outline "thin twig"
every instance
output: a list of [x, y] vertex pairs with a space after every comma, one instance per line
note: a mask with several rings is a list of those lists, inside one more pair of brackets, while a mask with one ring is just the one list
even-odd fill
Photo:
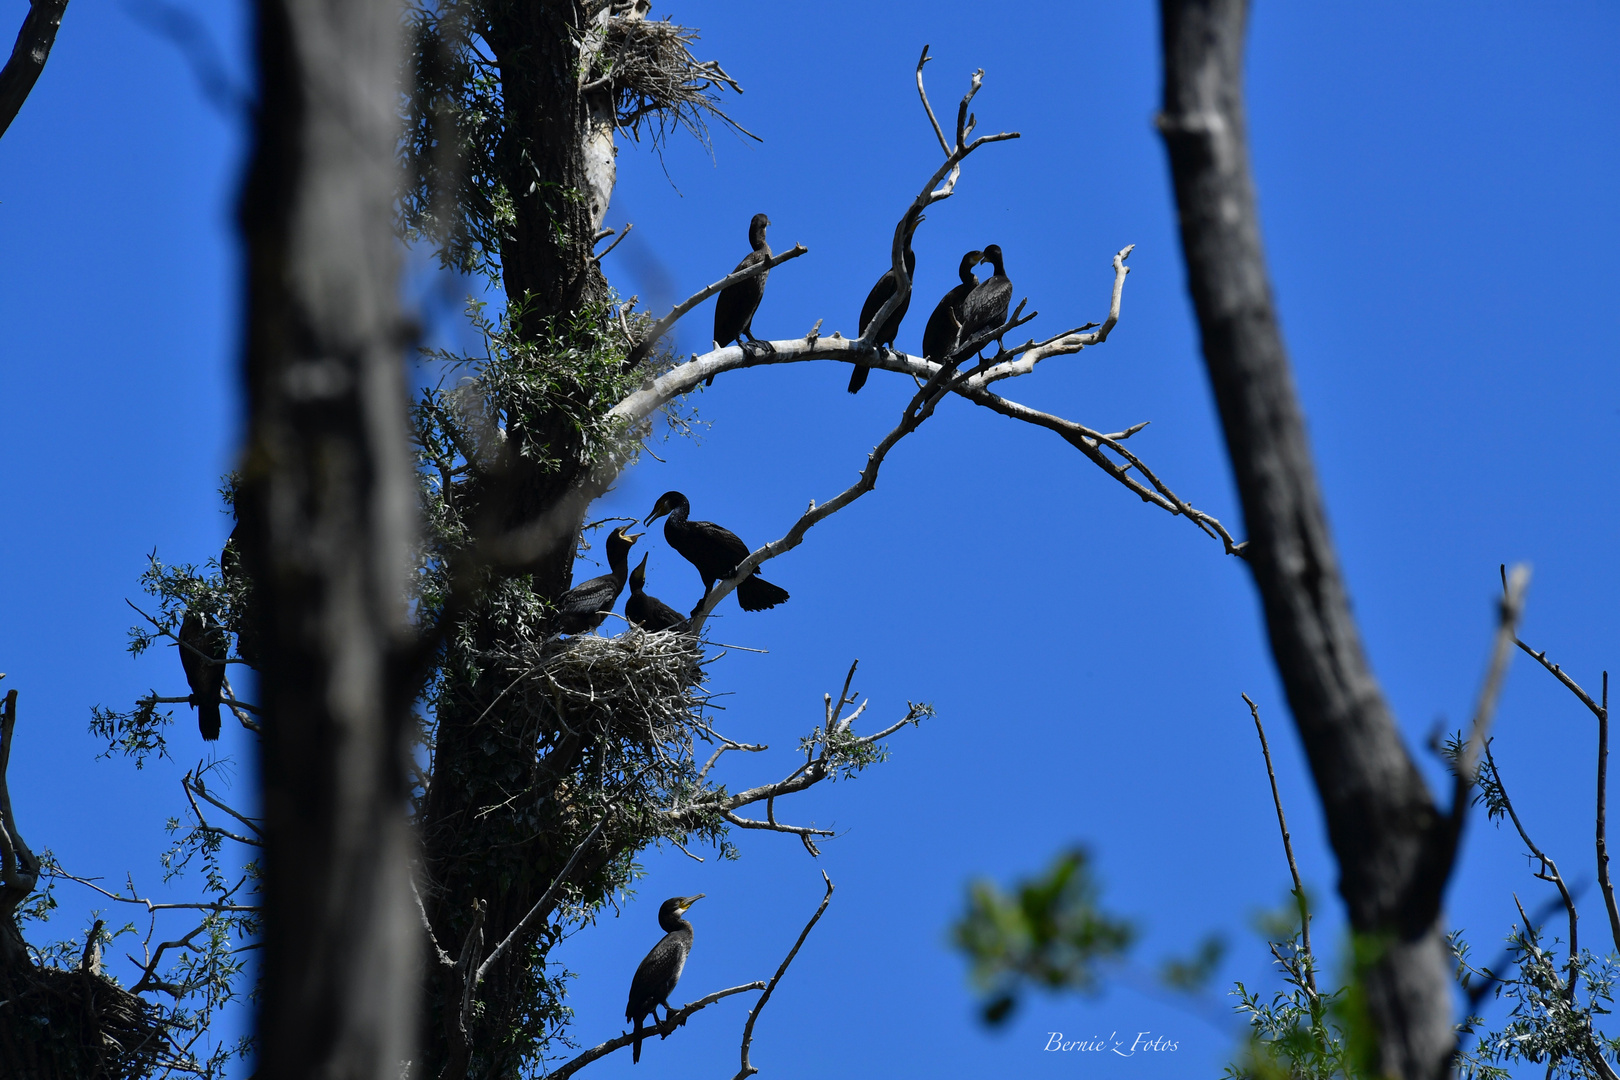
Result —
[[1261, 745], [1287, 859], [1293, 882], [1293, 891], [1298, 905], [1301, 922], [1302, 952], [1309, 992], [1313, 998], [1319, 996], [1314, 975], [1314, 959], [1310, 939], [1310, 914], [1306, 895], [1293, 850], [1267, 739], [1256, 703], [1244, 692], [1241, 699], [1248, 705], [1255, 724]]
[[803, 929], [794, 945], [785, 958], [751, 1011], [745, 1026], [740, 1051], [741, 1067], [734, 1080], [744, 1080], [760, 1070], [751, 1064], [749, 1053], [755, 1024], [760, 1013], [811, 931], [828, 906], [835, 887], [824, 870], [823, 874], [826, 890], [820, 904]]
[[471, 983], [473, 989], [480, 985], [490, 969], [507, 949], [534, 924], [548, 916], [552, 908], [553, 897], [564, 882], [585, 850], [598, 837], [608, 817], [605, 811], [587, 835], [576, 848], [543, 895], [476, 969], [476, 974]]

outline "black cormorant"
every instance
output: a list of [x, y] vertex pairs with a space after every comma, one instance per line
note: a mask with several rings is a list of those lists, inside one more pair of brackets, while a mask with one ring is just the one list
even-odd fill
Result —
[[[908, 310], [915, 284], [916, 257], [911, 246], [912, 235], [925, 217], [919, 214], [909, 221], [904, 240], [903, 259], [907, 274], [913, 286], [904, 300], [877, 330], [874, 344], [880, 348], [893, 346], [902, 320]], [[860, 314], [859, 331], [861, 336], [865, 337], [868, 327], [884, 305], [894, 294], [898, 286], [892, 265], [876, 282], [867, 296]], [[852, 371], [847, 389], [850, 394], [858, 393], [867, 380], [870, 370], [868, 366], [857, 363]]]
[[625, 615], [630, 622], [648, 631], [683, 630], [687, 624], [687, 619], [664, 602], [648, 594], [644, 590], [647, 563], [649, 556], [645, 556], [631, 573], [629, 579], [631, 593], [625, 604]]
[[204, 740], [213, 741], [219, 738], [221, 730], [220, 707], [228, 642], [224, 631], [217, 622], [207, 616], [188, 609], [183, 619], [178, 633], [179, 649], [183, 670], [191, 691], [190, 704], [197, 709], [200, 732]]
[[[717, 347], [727, 346], [745, 337], [748, 343], [770, 349], [768, 342], [761, 342], [752, 334], [751, 321], [763, 297], [769, 270], [764, 270], [753, 277], [726, 287], [719, 294], [715, 310], [713, 339]], [[749, 230], [749, 238], [752, 251], [739, 262], [733, 273], [746, 270], [770, 259], [773, 255], [766, 239], [766, 229], [771, 223], [764, 213], [753, 215]], [[712, 374], [704, 383], [711, 386], [713, 380]]]
[[594, 629], [601, 624], [614, 605], [626, 582], [628, 571], [627, 557], [631, 547], [641, 534], [628, 534], [627, 527], [622, 526], [612, 531], [605, 544], [611, 573], [590, 579], [572, 588], [557, 601], [557, 612], [553, 625], [553, 632], [576, 634]]
[[1006, 322], [1013, 290], [1012, 285], [1004, 270], [1000, 245], [990, 244], [984, 250], [981, 261], [991, 263], [995, 272], [976, 286], [962, 303], [962, 324], [958, 339], [959, 343], [965, 343], [984, 331], [998, 327]]
[[[738, 565], [748, 557], [751, 549], [734, 534], [713, 522], [689, 520], [690, 505], [687, 496], [677, 491], [670, 491], [661, 496], [643, 523], [648, 524], [665, 513], [669, 515], [664, 528], [664, 535], [670, 546], [696, 567], [704, 582], [705, 596], [716, 581], [730, 577]], [[788, 592], [758, 576], [757, 570], [735, 588], [738, 602], [743, 610], [754, 611], [771, 608], [789, 599]]]
[[962, 306], [967, 297], [980, 284], [972, 269], [982, 261], [983, 253], [976, 250], [964, 254], [959, 265], [960, 283], [944, 295], [930, 316], [923, 332], [922, 349], [925, 358], [941, 362], [957, 347], [962, 314]]
[[634, 1024], [633, 1062], [639, 1062], [643, 1018], [651, 1014], [655, 1026], [660, 1022], [655, 1008], [662, 1003], [666, 1011], [665, 1021], [672, 1011], [667, 999], [677, 985], [693, 942], [693, 928], [690, 922], [680, 916], [706, 893], [692, 896], [670, 898], [661, 905], [658, 916], [659, 926], [668, 932], [664, 937], [646, 956], [636, 970], [629, 993], [626, 1018]]

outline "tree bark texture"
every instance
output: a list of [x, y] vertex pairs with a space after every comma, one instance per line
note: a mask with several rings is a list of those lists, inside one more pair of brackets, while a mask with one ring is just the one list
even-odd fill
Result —
[[1242, 86], [1246, 0], [1161, 0], [1165, 100], [1159, 124], [1168, 149], [1190, 291], [1250, 539], [1244, 551], [1261, 596], [1270, 644], [1312, 771], [1341, 873], [1339, 888], [1368, 964], [1360, 970], [1370, 1014], [1378, 1029], [1381, 1072], [1413, 1080], [1446, 1076], [1454, 1043], [1449, 955], [1439, 927], [1439, 903], [1456, 839], [1412, 762], [1366, 659], [1334, 551], [1268, 279], [1247, 148]]
[[22, 24], [11, 55], [0, 74], [0, 136], [4, 135], [40, 76], [55, 40], [68, 0], [32, 0], [29, 12]]
[[409, 334], [399, 306], [399, 266], [391, 210], [397, 193], [402, 16], [399, 0], [258, 0], [256, 26], [260, 91], [252, 159], [239, 211], [247, 252], [245, 371], [250, 419], [239, 510], [246, 558], [262, 599], [264, 731], [261, 764], [265, 819], [265, 920], [257, 1077], [396, 1079], [412, 1052], [419, 992], [420, 924], [411, 899], [405, 739], [417, 682], [407, 667], [411, 641], [406, 605], [418, 511], [408, 432], [403, 357]]

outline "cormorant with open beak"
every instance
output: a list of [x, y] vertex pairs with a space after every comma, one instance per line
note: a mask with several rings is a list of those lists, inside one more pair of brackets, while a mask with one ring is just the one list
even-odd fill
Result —
[[593, 578], [573, 587], [557, 601], [557, 611], [552, 628], [555, 633], [576, 634], [595, 629], [611, 611], [625, 585], [628, 573], [628, 552], [641, 534], [630, 534], [624, 525], [610, 533], [605, 545], [611, 573]]
[[630, 622], [648, 631], [684, 630], [689, 620], [659, 599], [644, 592], [647, 560], [651, 556], [645, 556], [631, 573], [629, 579], [631, 593], [625, 604], [625, 615]]
[[[669, 491], [660, 497], [643, 524], [649, 524], [660, 516], [669, 515], [664, 528], [665, 538], [671, 547], [695, 566], [704, 582], [705, 598], [716, 581], [729, 578], [750, 553], [748, 546], [730, 531], [712, 522], [689, 520], [690, 505], [688, 498], [678, 491]], [[739, 605], [747, 612], [771, 608], [789, 599], [788, 592], [758, 576], [757, 570], [740, 583], [735, 590]]]
[[982, 332], [999, 327], [1007, 321], [1013, 287], [1004, 270], [1002, 252], [998, 244], [990, 244], [984, 250], [981, 262], [991, 263], [995, 272], [976, 286], [962, 303], [962, 324], [958, 339], [959, 345], [966, 343]]
[[[751, 346], [774, 352], [769, 343], [755, 338], [751, 329], [751, 321], [763, 297], [769, 270], [767, 269], [748, 279], [728, 286], [720, 292], [715, 309], [713, 340], [718, 348], [738, 342], [746, 353]], [[766, 229], [771, 223], [764, 213], [753, 215], [749, 231], [749, 239], [752, 251], [739, 262], [732, 273], [740, 272], [769, 260], [773, 255], [766, 238]], [[711, 386], [713, 380], [712, 374], [704, 383]]]
[[[921, 214], [909, 215], [904, 238], [903, 260], [907, 276], [912, 285], [905, 298], [876, 331], [874, 344], [879, 348], [893, 347], [902, 320], [908, 309], [914, 291], [916, 258], [911, 246], [913, 234], [925, 217]], [[898, 284], [892, 265], [880, 277], [867, 296], [860, 314], [859, 331], [862, 337], [866, 336], [868, 328], [883, 306], [896, 292]], [[856, 393], [864, 386], [870, 371], [869, 367], [857, 362], [851, 374], [847, 389], [850, 394]]]
[[668, 932], [640, 963], [634, 975], [627, 1004], [626, 1019], [634, 1023], [633, 1063], [638, 1062], [641, 1048], [643, 1018], [650, 1014], [655, 1025], [659, 1024], [656, 1007], [662, 1003], [666, 1011], [665, 1023], [673, 1012], [667, 1000], [677, 985], [693, 943], [693, 925], [682, 917], [687, 909], [707, 894], [698, 894], [693, 896], [670, 898], [661, 905], [658, 916], [659, 926]]
[[982, 261], [983, 252], [975, 250], [964, 254], [959, 265], [959, 283], [944, 295], [927, 321], [922, 337], [922, 351], [926, 359], [941, 362], [958, 346], [962, 316], [962, 305], [972, 291], [980, 284], [972, 269]]

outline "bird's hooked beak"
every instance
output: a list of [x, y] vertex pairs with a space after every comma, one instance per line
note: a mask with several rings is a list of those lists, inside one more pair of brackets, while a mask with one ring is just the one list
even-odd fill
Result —
[[634, 534], [630, 533], [624, 529], [621, 529], [621, 534], [626, 542], [633, 545], [638, 540], [645, 534]]
[[685, 898], [677, 912], [682, 914], [698, 901], [706, 896], [706, 894], [699, 894]]
[[641, 522], [644, 526], [649, 525], [656, 519], [669, 512], [669, 508], [661, 502], [653, 508], [651, 513]]

